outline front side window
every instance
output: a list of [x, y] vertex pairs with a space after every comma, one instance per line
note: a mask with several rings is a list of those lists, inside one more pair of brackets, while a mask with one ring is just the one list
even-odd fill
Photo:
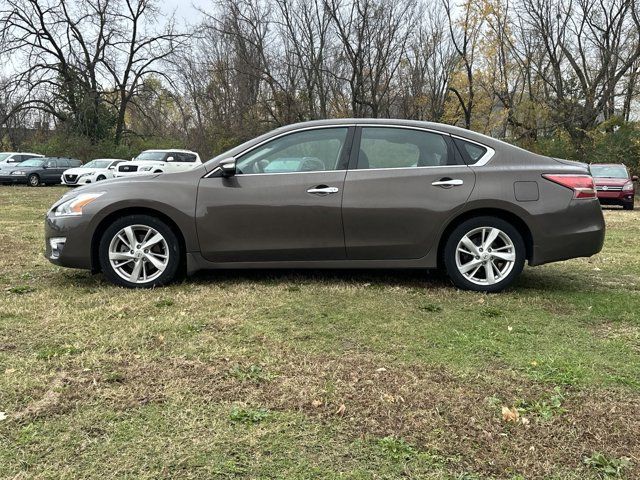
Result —
[[48, 168], [55, 168], [57, 164], [56, 161], [57, 160], [48, 160], [47, 162], [46, 160], [45, 166]]
[[173, 153], [174, 161], [179, 162], [185, 162], [192, 163], [196, 161], [196, 156], [192, 154], [179, 152], [181, 153]]
[[348, 131], [346, 127], [335, 128], [315, 129], [292, 133], [275, 139], [259, 147], [240, 157], [237, 162], [237, 174], [281, 173], [331, 171], [340, 169], [340, 161]]
[[357, 169], [398, 168], [427, 167], [454, 165], [459, 164], [461, 159], [452, 152], [447, 141], [444, 136], [439, 134], [420, 130], [401, 128], [377, 127], [364, 127], [362, 131], [357, 165]]

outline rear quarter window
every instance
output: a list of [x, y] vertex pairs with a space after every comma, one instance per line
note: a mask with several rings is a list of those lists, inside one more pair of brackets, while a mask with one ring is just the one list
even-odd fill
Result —
[[457, 138], [454, 138], [454, 141], [459, 150], [462, 154], [467, 164], [471, 165], [476, 163], [481, 160], [483, 156], [487, 153], [487, 148], [480, 145]]

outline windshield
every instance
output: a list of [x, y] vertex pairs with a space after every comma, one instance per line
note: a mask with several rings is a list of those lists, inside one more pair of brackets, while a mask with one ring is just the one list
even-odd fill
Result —
[[20, 163], [20, 167], [38, 167], [43, 165], [45, 161], [45, 159], [30, 159]]
[[101, 169], [108, 168], [111, 162], [110, 160], [103, 160], [97, 159], [89, 162], [83, 165], [81, 168], [97, 168]]
[[608, 178], [617, 178], [624, 179], [628, 178], [628, 174], [625, 167], [620, 165], [592, 165], [590, 168], [593, 177]]
[[134, 159], [134, 161], [163, 161], [165, 157], [166, 153], [167, 152], [160, 152], [146, 151], [148, 152], [143, 152]]
[[4, 154], [0, 154], [0, 162], [1, 162], [8, 158], [11, 154], [9, 153], [2, 153]]

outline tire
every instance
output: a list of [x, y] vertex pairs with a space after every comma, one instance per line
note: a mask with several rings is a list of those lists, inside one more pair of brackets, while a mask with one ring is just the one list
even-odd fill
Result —
[[624, 210], [634, 210], [634, 203], [629, 203], [631, 204], [624, 204], [622, 205]]
[[102, 181], [106, 179], [107, 178], [103, 175], [99, 175], [96, 179], [96, 182]]
[[[129, 288], [150, 288], [165, 285], [176, 278], [182, 258], [182, 253], [179, 240], [170, 227], [158, 218], [148, 215], [129, 215], [115, 221], [107, 227], [102, 236], [99, 245], [99, 260], [102, 271], [107, 279], [113, 283]], [[143, 241], [145, 237], [147, 242], [153, 242], [146, 250]], [[131, 245], [131, 238], [135, 239], [135, 245]]]
[[40, 179], [39, 175], [35, 174], [30, 174], [27, 179], [27, 182], [28, 186], [33, 187], [37, 187], [41, 185], [42, 185], [41, 179]]
[[[444, 249], [444, 263], [448, 276], [456, 287], [466, 290], [485, 292], [499, 292], [511, 285], [520, 274], [524, 266], [526, 254], [526, 248], [521, 235], [515, 227], [506, 221], [496, 217], [483, 216], [466, 220], [455, 228], [448, 237]], [[494, 237], [490, 244], [482, 244], [482, 238], [489, 242], [489, 236]]]

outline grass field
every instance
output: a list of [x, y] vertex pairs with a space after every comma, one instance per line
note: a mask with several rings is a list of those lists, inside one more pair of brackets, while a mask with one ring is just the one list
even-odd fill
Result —
[[58, 478], [347, 479], [423, 479], [546, 478], [555, 479], [640, 478], [640, 211], [606, 210], [607, 236], [604, 250], [597, 257], [526, 269], [515, 287], [503, 294], [489, 295], [456, 291], [442, 278], [420, 272], [221, 272], [202, 274], [180, 284], [152, 291], [130, 291], [113, 287], [97, 275], [54, 267], [43, 258], [43, 214], [64, 191], [60, 188], [1, 187], [0, 196], [0, 413], [0, 478]]

